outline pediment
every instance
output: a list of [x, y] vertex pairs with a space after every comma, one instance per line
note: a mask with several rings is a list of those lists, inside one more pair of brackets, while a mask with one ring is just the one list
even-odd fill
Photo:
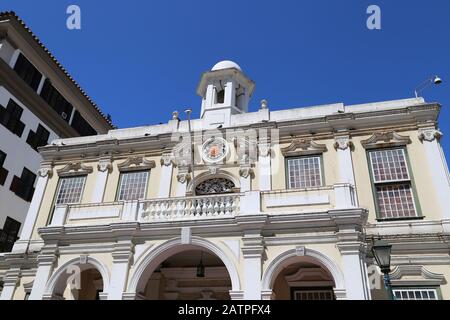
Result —
[[376, 132], [371, 136], [367, 139], [361, 141], [362, 146], [366, 149], [381, 148], [386, 147], [399, 146], [403, 146], [411, 143], [411, 139], [407, 136], [403, 136], [399, 134], [394, 131], [383, 131], [381, 132]]
[[142, 156], [134, 156], [136, 157], [131, 157], [127, 158], [124, 162], [118, 164], [117, 166], [120, 172], [121, 171], [130, 171], [145, 170], [149, 170], [153, 168], [155, 168], [156, 164], [154, 160], [149, 160]]
[[294, 139], [289, 146], [285, 147], [286, 148], [281, 148], [281, 151], [284, 156], [293, 156], [313, 154], [317, 154], [322, 153], [327, 151], [327, 147], [323, 144], [319, 144], [314, 141], [310, 139]]
[[74, 163], [69, 163], [62, 168], [58, 170], [57, 171], [58, 176], [62, 177], [65, 176], [70, 176], [85, 175], [89, 174], [93, 172], [93, 167], [89, 166], [87, 166], [84, 164], [80, 162], [72, 162]]
[[447, 283], [444, 275], [432, 272], [428, 270], [424, 267], [419, 265], [400, 265], [395, 268], [390, 274], [391, 280], [393, 284], [402, 285], [416, 285], [420, 284], [424, 285], [437, 286], [442, 285]]

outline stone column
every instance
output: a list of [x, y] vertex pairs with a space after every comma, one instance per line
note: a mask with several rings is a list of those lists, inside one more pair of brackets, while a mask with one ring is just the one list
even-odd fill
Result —
[[350, 136], [346, 135], [336, 136], [334, 146], [336, 150], [337, 159], [337, 163], [339, 170], [339, 183], [344, 183], [353, 185], [355, 196], [356, 206], [358, 206], [358, 200], [356, 192], [356, 186], [353, 165], [351, 151], [353, 144], [350, 140]]
[[448, 169], [444, 154], [441, 147], [439, 140], [442, 135], [442, 133], [434, 128], [424, 128], [419, 130], [419, 138], [423, 145], [428, 163], [428, 166], [434, 186], [433, 190], [431, 192], [435, 193], [437, 201], [441, 209], [443, 219], [448, 221], [445, 225], [446, 232], [450, 232], [450, 207], [449, 203], [450, 199], [450, 185]]
[[3, 280], [3, 288], [0, 296], [0, 300], [13, 300], [15, 292], [16, 289], [20, 281], [20, 277], [21, 271], [20, 266], [12, 266], [7, 272]]
[[262, 267], [262, 261], [264, 250], [263, 242], [263, 238], [258, 231], [257, 233], [250, 233], [246, 234], [243, 238], [243, 245], [242, 250], [244, 262], [244, 300], [261, 300], [261, 289]]
[[343, 262], [346, 292], [347, 294], [347, 299], [352, 300], [371, 300], [367, 266], [365, 260], [365, 247], [363, 241], [345, 241], [343, 242], [339, 242], [337, 246], [341, 254]]
[[14, 245], [12, 251], [14, 253], [23, 253], [27, 252], [28, 248], [39, 212], [44, 196], [48, 181], [53, 175], [53, 167], [51, 163], [44, 163], [38, 173], [38, 179], [36, 185], [35, 190], [21, 233], [20, 238]]
[[54, 248], [50, 249], [44, 248], [42, 250], [43, 253], [38, 256], [38, 267], [33, 284], [32, 290], [28, 300], [43, 300], [47, 283], [53, 272], [55, 263], [57, 258], [55, 252]]
[[161, 160], [161, 173], [159, 189], [158, 196], [160, 198], [166, 198], [170, 197], [170, 191], [172, 182], [173, 168], [173, 155], [170, 153], [166, 153], [162, 155]]
[[111, 278], [108, 290], [108, 300], [122, 300], [124, 292], [126, 291], [126, 287], [127, 283], [130, 264], [133, 257], [133, 251], [134, 245], [130, 240], [126, 239], [127, 240], [120, 240], [115, 246], [114, 250], [112, 254], [113, 262], [111, 274]]
[[112, 164], [111, 159], [101, 159], [99, 162], [98, 167], [98, 171], [96, 179], [96, 184], [93, 192], [92, 199], [92, 203], [99, 203], [103, 202], [103, 200], [106, 188], [107, 181], [109, 173], [111, 173], [112, 169]]
[[259, 191], [267, 191], [271, 190], [271, 161], [270, 142], [265, 141], [258, 144], [258, 150], [259, 178]]

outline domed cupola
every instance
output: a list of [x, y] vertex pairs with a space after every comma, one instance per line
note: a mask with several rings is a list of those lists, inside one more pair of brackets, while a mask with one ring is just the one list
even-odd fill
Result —
[[248, 112], [248, 108], [249, 100], [252, 95], [255, 88], [255, 83], [246, 76], [239, 65], [233, 61], [225, 60], [215, 64], [211, 70], [203, 74], [197, 89], [197, 94], [202, 97], [201, 118], [205, 119], [207, 125], [216, 125], [220, 124], [229, 125], [232, 114], [238, 114]]

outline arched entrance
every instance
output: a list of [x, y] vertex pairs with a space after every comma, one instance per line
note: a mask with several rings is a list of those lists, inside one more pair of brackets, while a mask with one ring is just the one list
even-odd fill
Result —
[[342, 273], [338, 267], [333, 261], [323, 254], [314, 250], [302, 248], [296, 248], [283, 253], [271, 261], [263, 277], [263, 299], [291, 300], [332, 300], [345, 298], [344, 279]]
[[98, 261], [92, 258], [86, 258], [86, 261], [81, 262], [79, 258], [68, 262], [59, 268], [53, 275], [48, 282], [43, 298], [45, 300], [100, 300], [107, 296], [107, 289], [109, 282], [109, 276], [106, 267]]
[[142, 295], [145, 299], [154, 300], [230, 300], [231, 281], [226, 268], [222, 261], [218, 257], [212, 253], [204, 250], [196, 249], [191, 249], [176, 254], [163, 261], [151, 275], [147, 282], [144, 293]]
[[230, 299], [230, 292], [240, 292], [240, 283], [236, 267], [229, 254], [211, 242], [197, 237], [192, 237], [189, 244], [182, 243], [180, 238], [170, 240], [149, 251], [145, 256], [138, 261], [130, 280], [127, 296], [133, 296], [139, 299], [166, 299], [173, 300], [196, 299]]

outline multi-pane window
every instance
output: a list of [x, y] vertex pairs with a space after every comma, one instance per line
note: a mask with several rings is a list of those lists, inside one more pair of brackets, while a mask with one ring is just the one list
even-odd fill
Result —
[[97, 133], [81, 115], [76, 109], [73, 118], [71, 125], [81, 136], [85, 136], [96, 135]]
[[47, 145], [50, 133], [50, 132], [43, 127], [43, 126], [39, 124], [37, 129], [34, 133], [31, 129], [27, 138], [27, 142], [33, 149], [37, 151], [37, 148], [43, 146]]
[[8, 169], [7, 171], [4, 167], [4, 163], [6, 159], [7, 154], [0, 150], [0, 185], [4, 185], [6, 179], [8, 174]]
[[0, 123], [4, 126], [10, 131], [20, 137], [22, 136], [23, 131], [26, 125], [20, 120], [23, 112], [23, 109], [16, 103], [12, 100], [9, 100], [8, 104], [6, 108], [0, 106]]
[[405, 151], [403, 148], [398, 148], [394, 149], [389, 149], [369, 151], [369, 155], [370, 163], [375, 190], [378, 211], [380, 219], [400, 218], [417, 217], [417, 212], [414, 199], [410, 174], [408, 169]]
[[37, 90], [42, 77], [42, 75], [26, 57], [22, 54], [20, 54], [14, 67], [14, 69], [19, 76], [35, 91]]
[[321, 158], [320, 156], [304, 156], [306, 157], [292, 158], [287, 159], [287, 169], [288, 187], [293, 189], [295, 188], [299, 188], [318, 187], [322, 185]]
[[80, 203], [85, 183], [86, 176], [77, 176], [75, 177], [64, 177], [60, 179], [59, 186], [55, 203], [56, 205], [67, 204], [75, 204]]
[[26, 168], [24, 168], [21, 177], [14, 176], [10, 188], [10, 190], [25, 201], [30, 202], [32, 198], [34, 191], [34, 183], [36, 179], [36, 175], [32, 172]]
[[43, 87], [40, 96], [60, 115], [62, 119], [68, 123], [73, 110], [73, 106], [56, 90], [49, 79], [45, 79]]
[[424, 288], [410, 288], [406, 289], [393, 289], [393, 293], [396, 300], [438, 300], [438, 297], [436, 289]]
[[148, 180], [149, 175], [149, 171], [136, 171], [134, 172], [125, 172], [121, 173], [118, 194], [117, 198], [119, 202], [120, 201], [138, 200], [144, 198]]

